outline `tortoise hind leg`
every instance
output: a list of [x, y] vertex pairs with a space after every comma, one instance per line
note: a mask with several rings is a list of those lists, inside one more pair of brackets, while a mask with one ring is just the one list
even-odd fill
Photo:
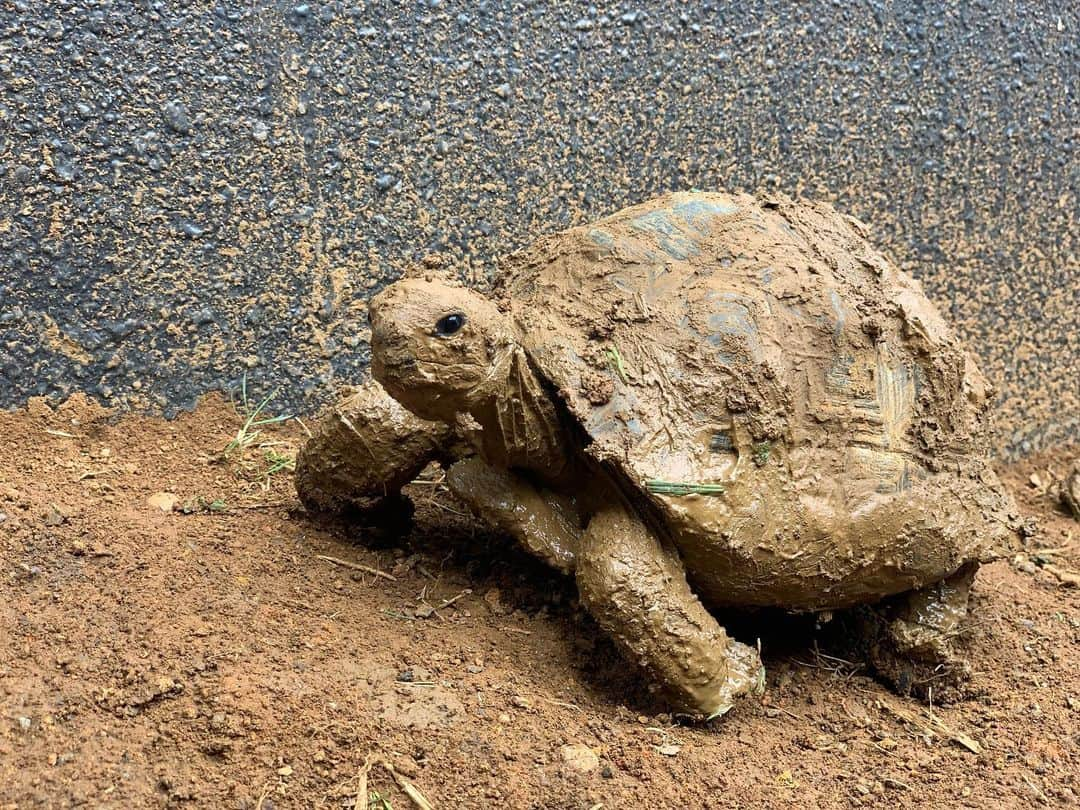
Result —
[[968, 563], [948, 578], [923, 588], [890, 597], [876, 604], [857, 608], [853, 613], [860, 644], [865, 650], [868, 662], [881, 678], [891, 683], [900, 694], [947, 699], [956, 693], [960, 685], [970, 677], [970, 666], [956, 651], [956, 641], [967, 613], [970, 587], [979, 564]]

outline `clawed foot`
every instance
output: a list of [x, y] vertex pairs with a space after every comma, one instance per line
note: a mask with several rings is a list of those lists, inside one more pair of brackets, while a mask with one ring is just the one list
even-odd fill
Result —
[[892, 597], [876, 605], [861, 607], [852, 612], [851, 620], [865, 658], [881, 678], [892, 684], [900, 695], [947, 701], [962, 696], [964, 684], [971, 678], [971, 668], [957, 650], [957, 643], [967, 611], [969, 589], [976, 567], [970, 564], [948, 579], [922, 589]]
[[970, 665], [955, 651], [955, 638], [945, 636], [935, 629], [898, 619], [889, 622], [874, 608], [859, 608], [854, 618], [865, 658], [878, 676], [890, 684], [899, 695], [945, 701], [959, 698], [971, 674]]

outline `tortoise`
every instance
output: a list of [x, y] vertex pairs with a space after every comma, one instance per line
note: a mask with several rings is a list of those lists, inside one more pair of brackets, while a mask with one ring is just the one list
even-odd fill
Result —
[[448, 485], [477, 515], [512, 535], [550, 565], [575, 577], [583, 604], [623, 651], [666, 691], [675, 711], [712, 718], [765, 687], [759, 649], [728, 636], [709, 609], [768, 608], [825, 613], [855, 607], [870, 664], [906, 693], [961, 680], [969, 670], [954, 646], [975, 570], [1007, 550], [1017, 527], [1014, 507], [989, 463], [992, 388], [917, 283], [868, 244], [865, 225], [825, 204], [776, 196], [691, 192], [670, 194], [551, 236], [508, 258], [489, 295], [462, 286], [433, 261], [385, 288], [369, 302], [373, 380], [331, 413], [300, 455], [299, 494], [313, 507], [369, 506], [393, 497], [433, 457], [449, 464]]

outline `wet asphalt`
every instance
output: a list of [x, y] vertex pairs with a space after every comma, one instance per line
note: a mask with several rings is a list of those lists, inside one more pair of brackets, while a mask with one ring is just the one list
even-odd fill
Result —
[[308, 412], [333, 395], [334, 386], [363, 379], [368, 359], [365, 300], [412, 261], [433, 250], [447, 254], [464, 279], [481, 285], [497, 271], [495, 259], [539, 234], [579, 223], [672, 188], [776, 189], [827, 199], [871, 225], [877, 243], [916, 277], [969, 341], [1000, 393], [1001, 451], [1011, 455], [1080, 436], [1077, 198], [1080, 174], [1077, 156], [1080, 17], [1075, 4], [990, 2], [906, 3], [528, 3], [524, 2], [320, 3], [10, 2], [0, 2], [0, 407], [83, 390], [117, 407], [176, 413], [208, 389], [235, 389], [245, 377], [253, 395], [277, 391], [275, 409]]

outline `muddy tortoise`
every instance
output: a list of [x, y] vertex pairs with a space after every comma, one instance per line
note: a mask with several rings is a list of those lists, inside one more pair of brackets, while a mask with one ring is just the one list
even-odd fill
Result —
[[990, 387], [916, 281], [894, 267], [865, 240], [864, 225], [824, 204], [774, 197], [691, 192], [670, 194], [547, 238], [508, 259], [488, 296], [455, 283], [447, 273], [423, 268], [381, 291], [370, 303], [373, 381], [332, 411], [301, 455], [297, 481], [304, 501], [315, 507], [369, 506], [391, 497], [433, 457], [449, 463], [448, 485], [477, 515], [510, 534], [551, 565], [576, 577], [582, 602], [624, 651], [666, 690], [676, 711], [713, 718], [765, 685], [758, 648], [729, 637], [708, 608], [763, 607], [822, 612], [861, 606], [869, 662], [906, 692], [960, 677], [966, 666], [953, 647], [977, 565], [1000, 556], [1014, 537], [1014, 508], [988, 462]]

